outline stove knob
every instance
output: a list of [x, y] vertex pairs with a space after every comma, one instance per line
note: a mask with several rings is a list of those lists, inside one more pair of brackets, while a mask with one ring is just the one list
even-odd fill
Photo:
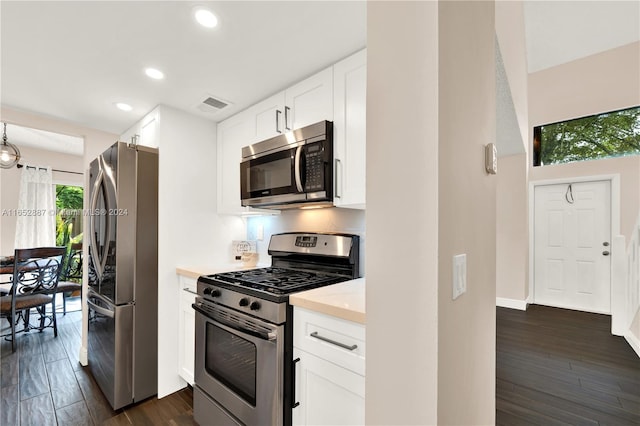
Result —
[[212, 293], [212, 289], [210, 288], [206, 288], [203, 290], [203, 294], [206, 295], [211, 295]]
[[218, 289], [213, 289], [210, 293], [212, 297], [220, 297], [221, 295], [221, 291]]
[[249, 299], [247, 298], [241, 298], [239, 302], [239, 306], [243, 307], [249, 305]]
[[251, 303], [250, 308], [250, 309], [255, 311], [260, 309], [261, 306], [259, 302], [255, 301]]

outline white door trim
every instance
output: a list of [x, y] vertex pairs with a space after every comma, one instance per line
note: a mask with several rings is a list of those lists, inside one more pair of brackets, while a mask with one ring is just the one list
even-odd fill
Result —
[[[608, 174], [606, 175], [597, 175], [560, 178], [543, 180], [529, 181], [528, 207], [529, 239], [529, 268], [528, 275], [529, 281], [527, 303], [533, 303], [534, 287], [534, 218], [535, 196], [535, 187], [540, 186], [585, 182], [602, 181], [610, 181], [611, 195], [611, 236], [612, 240], [620, 235], [620, 174]], [[625, 257], [625, 253], [620, 253], [612, 250], [611, 257], [611, 266], [616, 265], [620, 255]], [[612, 301], [617, 290], [615, 287], [616, 283], [612, 278], [611, 285]], [[613, 317], [624, 313], [614, 311], [612, 303], [611, 316], [614, 323]], [[614, 276], [612, 269], [611, 276]]]

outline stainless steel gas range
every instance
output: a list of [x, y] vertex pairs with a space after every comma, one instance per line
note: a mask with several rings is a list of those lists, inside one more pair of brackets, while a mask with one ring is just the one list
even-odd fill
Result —
[[359, 236], [343, 234], [284, 233], [271, 236], [268, 253], [272, 256], [272, 267], [224, 273], [199, 277], [197, 286], [198, 296], [193, 307], [196, 311], [196, 340], [194, 402], [194, 419], [201, 425], [290, 425], [295, 401], [294, 376], [292, 307], [288, 304], [289, 294], [333, 284], [359, 277]]

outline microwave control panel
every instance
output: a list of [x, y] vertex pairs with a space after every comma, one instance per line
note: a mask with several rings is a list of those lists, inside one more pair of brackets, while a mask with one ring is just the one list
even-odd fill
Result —
[[313, 143], [305, 147], [306, 178], [305, 183], [305, 191], [320, 191], [324, 189], [324, 151], [321, 143]]

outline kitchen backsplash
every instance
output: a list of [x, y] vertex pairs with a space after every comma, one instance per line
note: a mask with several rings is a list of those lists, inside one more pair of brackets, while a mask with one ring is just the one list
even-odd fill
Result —
[[[295, 210], [282, 211], [280, 215], [251, 217], [247, 218], [247, 240], [257, 240], [257, 247], [260, 263], [270, 263], [270, 258], [267, 252], [271, 234], [296, 231], [307, 232], [337, 232], [353, 234], [360, 236], [360, 275], [364, 277], [365, 239], [365, 211], [337, 208], [321, 208], [323, 209]], [[263, 238], [259, 240], [260, 228], [262, 228]]]

